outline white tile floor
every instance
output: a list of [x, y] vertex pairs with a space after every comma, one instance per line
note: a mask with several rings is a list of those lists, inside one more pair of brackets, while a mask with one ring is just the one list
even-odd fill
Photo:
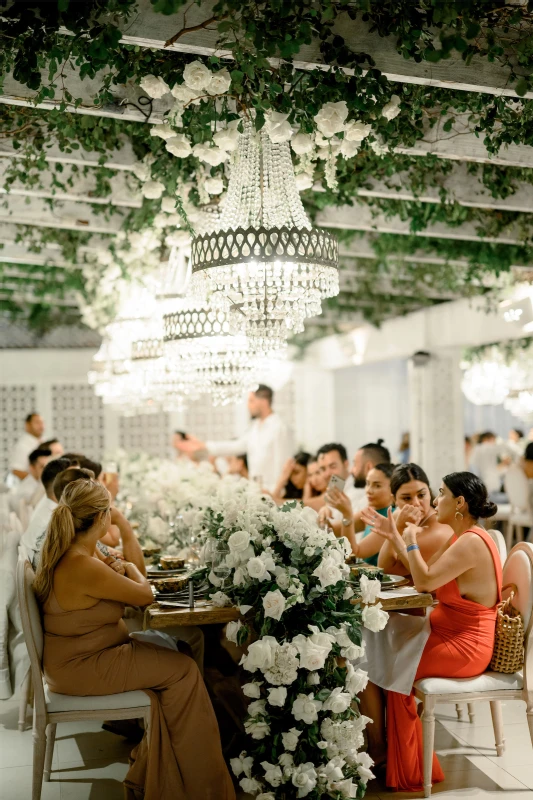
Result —
[[[457, 721], [454, 706], [439, 706], [437, 716], [436, 747], [447, 781], [434, 787], [434, 794], [443, 797], [477, 800], [500, 797], [510, 800], [533, 800], [533, 750], [526, 721], [524, 704], [517, 702], [504, 703], [503, 712], [507, 747], [503, 757], [496, 757], [490, 714], [488, 703], [477, 703], [475, 723]], [[69, 723], [58, 726], [52, 776], [52, 781], [43, 785], [42, 800], [123, 800], [122, 780], [127, 770], [128, 745], [120, 738], [102, 730], [99, 723]], [[21, 733], [17, 729], [18, 703], [14, 700], [0, 702], [0, 800], [31, 800], [32, 730]], [[393, 800], [418, 796], [409, 794], [392, 794], [372, 781], [366, 797], [370, 800]]]

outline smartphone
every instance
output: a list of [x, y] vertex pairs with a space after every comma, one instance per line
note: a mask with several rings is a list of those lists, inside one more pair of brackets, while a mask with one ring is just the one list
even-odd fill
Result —
[[328, 486], [328, 491], [333, 488], [340, 490], [338, 491], [343, 491], [345, 484], [345, 480], [340, 477], [336, 475], [332, 475], [329, 481]]

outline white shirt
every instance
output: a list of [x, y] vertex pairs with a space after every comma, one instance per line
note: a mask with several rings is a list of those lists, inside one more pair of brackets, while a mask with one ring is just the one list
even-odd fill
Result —
[[32, 562], [37, 547], [36, 546], [39, 539], [46, 531], [52, 515], [53, 511], [57, 507], [57, 503], [49, 498], [45, 495], [36, 506], [30, 519], [28, 527], [21, 538], [21, 542], [25, 547]]
[[28, 472], [29, 468], [29, 462], [28, 458], [31, 452], [38, 448], [40, 441], [40, 439], [25, 431], [16, 443], [10, 457], [10, 471], [14, 470]]
[[20, 501], [23, 500], [27, 503], [30, 504], [37, 491], [42, 488], [42, 484], [38, 481], [30, 473], [9, 493], [9, 504], [12, 511], [18, 512]]
[[482, 480], [486, 487], [489, 493], [500, 491], [501, 487], [503, 474], [500, 470], [499, 465], [499, 459], [509, 455], [509, 450], [505, 444], [500, 444], [492, 442], [484, 442], [475, 446], [472, 455], [470, 463], [470, 470]]
[[260, 478], [262, 488], [273, 491], [280, 477], [285, 462], [293, 455], [292, 438], [288, 429], [277, 413], [272, 413], [263, 420], [257, 419], [253, 420], [247, 433], [239, 439], [220, 442], [207, 442], [207, 447], [211, 455], [217, 456], [224, 455], [238, 455], [246, 453], [248, 462], [248, 469], [251, 480]]

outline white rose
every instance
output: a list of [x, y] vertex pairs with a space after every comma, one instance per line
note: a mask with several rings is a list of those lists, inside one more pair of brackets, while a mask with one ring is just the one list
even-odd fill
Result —
[[360, 583], [361, 597], [364, 604], [371, 604], [375, 603], [379, 592], [381, 591], [381, 585], [380, 581], [374, 579], [370, 580], [364, 573], [360, 578]]
[[243, 627], [241, 621], [230, 621], [226, 627], [226, 636], [227, 640], [237, 644], [237, 639], [238, 631]]
[[211, 596], [211, 601], [214, 606], [218, 607], [222, 607], [226, 606], [231, 605], [231, 599], [227, 595], [220, 591], [218, 591]]
[[376, 605], [369, 606], [365, 606], [362, 613], [362, 620], [365, 627], [373, 632], [377, 632], [383, 630], [387, 623], [389, 616], [387, 612], [383, 611], [381, 603], [377, 603]]
[[357, 784], [354, 784], [351, 778], [349, 778], [342, 781], [334, 782], [333, 787], [335, 790], [340, 792], [343, 798], [357, 798]]
[[147, 95], [153, 99], [159, 99], [169, 92], [170, 88], [162, 78], [151, 75], [145, 75], [140, 82], [140, 87]]
[[308, 676], [307, 677], [307, 685], [309, 686], [318, 685], [320, 682], [320, 675], [316, 672], [309, 672]]
[[247, 697], [254, 699], [258, 699], [260, 696], [260, 687], [262, 683], [253, 682], [249, 682], [242, 686], [243, 694]]
[[194, 105], [199, 105], [202, 94], [202, 91], [196, 91], [192, 89], [184, 84], [177, 84], [172, 88], [171, 92], [174, 98], [180, 103], [181, 107], [178, 111], [181, 111], [183, 107], [191, 103]]
[[313, 571], [312, 575], [318, 578], [323, 589], [331, 585], [334, 585], [342, 579], [342, 572], [337, 563], [331, 556], [326, 556], [321, 562], [319, 566]]
[[132, 171], [135, 176], [142, 182], [148, 181], [151, 176], [151, 165], [144, 162], [140, 162], [135, 165]]
[[322, 703], [314, 698], [312, 693], [308, 695], [299, 694], [293, 703], [292, 710], [292, 714], [297, 721], [302, 721], [307, 724], [311, 724], [318, 719], [318, 712], [322, 707]]
[[242, 567], [238, 567], [234, 572], [233, 578], [234, 586], [238, 586], [246, 583], [246, 575]]
[[158, 124], [152, 126], [150, 130], [150, 135], [155, 137], [159, 137], [166, 140], [175, 136], [175, 132], [171, 126], [167, 124]]
[[351, 120], [346, 123], [344, 134], [345, 140], [352, 142], [360, 142], [370, 134], [372, 130], [372, 126], [369, 124], [365, 124], [360, 121]]
[[362, 780], [366, 782], [375, 778], [375, 775], [372, 773], [371, 768], [374, 764], [374, 762], [367, 752], [358, 752], [355, 756], [358, 772]]
[[307, 796], [315, 787], [317, 783], [317, 774], [312, 762], [307, 762], [297, 766], [292, 775], [292, 785], [298, 788], [297, 798], [301, 798]]
[[246, 756], [246, 752], [243, 751], [238, 758], [234, 758], [230, 759], [230, 763], [232, 770], [236, 777], [244, 773], [248, 777], [250, 777], [253, 764], [253, 757], [249, 756]]
[[216, 146], [211, 147], [204, 143], [198, 143], [193, 148], [193, 154], [205, 163], [207, 163], [211, 166], [218, 166], [229, 159], [229, 153]]
[[274, 637], [267, 636], [249, 645], [247, 654], [243, 656], [240, 662], [247, 671], [253, 672], [259, 669], [267, 669], [272, 666], [274, 659], [274, 652], [279, 646]]
[[230, 87], [231, 83], [231, 77], [227, 69], [225, 68], [215, 73], [212, 74], [212, 78], [207, 87], [208, 94], [213, 95], [220, 95], [226, 93]]
[[342, 691], [342, 687], [335, 687], [328, 698], [323, 702], [323, 710], [336, 714], [344, 713], [350, 706], [352, 701], [352, 696], [350, 693]]
[[391, 100], [383, 107], [382, 112], [382, 116], [386, 118], [389, 121], [393, 119], [401, 113], [400, 104], [401, 100], [399, 96], [395, 95], [392, 95]]
[[264, 562], [258, 557], [254, 557], [248, 561], [246, 566], [248, 573], [251, 578], [256, 579], [260, 581], [269, 580], [271, 576], [267, 570]]
[[[299, 192], [312, 188], [313, 184], [313, 180], [311, 176], [304, 172], [295, 175], [295, 180], [297, 188]], [[313, 549], [311, 548], [305, 548], [308, 549]]]
[[328, 138], [344, 130], [345, 121], [348, 115], [348, 108], [345, 101], [329, 102], [325, 104], [314, 118], [318, 129], [324, 136]]
[[293, 751], [297, 749], [300, 735], [303, 732], [293, 727], [288, 731], [282, 733], [282, 742], [285, 750], [289, 751]]
[[188, 88], [198, 91], [206, 89], [210, 85], [212, 78], [212, 73], [202, 62], [198, 61], [190, 62], [184, 69], [183, 74], [183, 80]]
[[309, 134], [298, 132], [291, 140], [291, 146], [293, 150], [296, 154], [301, 155], [309, 153], [313, 150], [314, 144], [313, 137]]
[[248, 707], [248, 713], [250, 717], [254, 717], [258, 715], [266, 716], [266, 700], [262, 700], [258, 699], [250, 703]]
[[345, 158], [351, 158], [355, 156], [359, 152], [360, 146], [359, 142], [350, 141], [343, 139], [340, 149], [341, 155]]
[[278, 766], [271, 764], [265, 761], [260, 763], [265, 771], [265, 778], [266, 782], [272, 786], [277, 787], [281, 784], [283, 777], [282, 769]]
[[374, 141], [370, 143], [370, 147], [376, 155], [381, 156], [385, 155], [388, 151], [388, 149], [384, 142], [383, 138], [379, 135]]
[[336, 780], [341, 780], [345, 777], [342, 768], [346, 764], [345, 760], [338, 756], [331, 759], [325, 766], [320, 769], [320, 776], [324, 778], [328, 782]]
[[356, 670], [350, 662], [347, 663], [347, 672], [345, 684], [346, 690], [353, 696], [357, 695], [365, 689], [368, 683], [368, 673], [363, 670], [359, 669]]
[[211, 177], [206, 179], [204, 183], [204, 187], [210, 195], [216, 195], [221, 194], [224, 189], [224, 183], [222, 179], [218, 177]]
[[283, 707], [285, 703], [287, 696], [287, 689], [284, 687], [275, 687], [277, 688], [270, 689], [268, 693], [268, 700], [269, 704], [274, 706]]
[[300, 634], [293, 639], [292, 643], [297, 647], [300, 660], [300, 667], [312, 671], [321, 670], [324, 666], [332, 646], [330, 637], [325, 641], [316, 640], [316, 637], [306, 637]]
[[192, 154], [192, 148], [190, 142], [185, 134], [178, 134], [167, 140], [166, 145], [166, 150], [176, 157], [184, 158]]
[[254, 778], [244, 777], [246, 778], [241, 779], [239, 783], [245, 793], [250, 794], [256, 794], [260, 791], [261, 787], [260, 783]]
[[239, 120], [236, 120], [229, 122], [227, 127], [216, 132], [213, 136], [214, 143], [222, 150], [229, 152], [236, 150], [238, 146], [239, 137], [240, 135], [238, 130]]
[[288, 114], [272, 111], [267, 116], [263, 129], [268, 135], [272, 143], [276, 144], [288, 141], [292, 136], [292, 128], [288, 120]]
[[341, 647], [349, 647], [352, 643], [349, 637], [345, 627], [337, 628], [331, 626], [327, 628], [327, 633], [334, 637], [337, 644]]
[[286, 607], [286, 601], [284, 595], [278, 590], [267, 592], [263, 598], [263, 603], [264, 613], [266, 617], [270, 617], [279, 621]]
[[350, 587], [348, 586], [345, 590], [344, 594], [343, 595], [343, 600], [347, 600], [354, 596], [354, 590]]
[[351, 643], [350, 645], [345, 647], [341, 649], [341, 656], [351, 661], [355, 661], [363, 657], [365, 650], [364, 642], [363, 645], [358, 645]]
[[148, 199], [159, 199], [162, 195], [165, 188], [164, 184], [158, 181], [148, 180], [141, 188], [141, 194]]
[[175, 199], [171, 197], [166, 196], [161, 199], [161, 210], [166, 213], [174, 214], [176, 210], [176, 203]]
[[275, 800], [275, 796], [272, 792], [267, 792], [263, 793], [263, 792], [258, 795], [257, 795], [255, 800]]
[[248, 734], [255, 740], [261, 740], [265, 738], [270, 732], [270, 727], [268, 723], [264, 721], [260, 721], [252, 719], [248, 719], [250, 720], [245, 721], [244, 726], [247, 734]]
[[245, 551], [248, 547], [250, 543], [250, 534], [245, 531], [238, 531], [230, 535], [228, 539], [228, 546], [231, 553], [240, 553]]

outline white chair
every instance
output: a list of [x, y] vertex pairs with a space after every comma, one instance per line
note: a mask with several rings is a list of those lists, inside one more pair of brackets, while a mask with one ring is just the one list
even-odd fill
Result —
[[17, 514], [19, 519], [22, 526], [22, 530], [24, 531], [27, 529], [32, 511], [31, 507], [24, 498], [21, 498], [18, 505]]
[[503, 584], [514, 584], [517, 588], [513, 603], [522, 615], [525, 631], [525, 658], [523, 670], [513, 674], [505, 674], [488, 671], [478, 677], [465, 679], [431, 678], [421, 679], [414, 684], [414, 694], [423, 704], [423, 719], [424, 797], [431, 795], [432, 757], [434, 746], [435, 720], [434, 711], [436, 703], [443, 702], [455, 703], [462, 702], [473, 703], [481, 700], [489, 701], [494, 729], [497, 755], [501, 756], [505, 749], [502, 714], [500, 700], [525, 700], [528, 725], [533, 746], [533, 543], [521, 542], [513, 548], [504, 566]]
[[511, 507], [511, 512], [506, 527], [506, 539], [507, 549], [512, 548], [515, 530], [517, 530], [517, 540], [522, 541], [524, 537], [524, 527], [533, 527], [533, 519], [530, 504], [529, 485], [527, 477], [521, 467], [517, 464], [512, 463], [509, 467], [506, 473], [504, 481], [505, 489], [509, 499]]
[[75, 696], [53, 693], [47, 687], [42, 672], [43, 634], [39, 609], [33, 590], [34, 573], [28, 561], [24, 562], [19, 561], [17, 565], [17, 591], [21, 610], [23, 629], [30, 658], [31, 672], [34, 694], [33, 731], [33, 773], [32, 800], [40, 800], [43, 779], [49, 782], [57, 723], [70, 721], [144, 718], [148, 730], [150, 703], [146, 693], [140, 690], [102, 696]]

